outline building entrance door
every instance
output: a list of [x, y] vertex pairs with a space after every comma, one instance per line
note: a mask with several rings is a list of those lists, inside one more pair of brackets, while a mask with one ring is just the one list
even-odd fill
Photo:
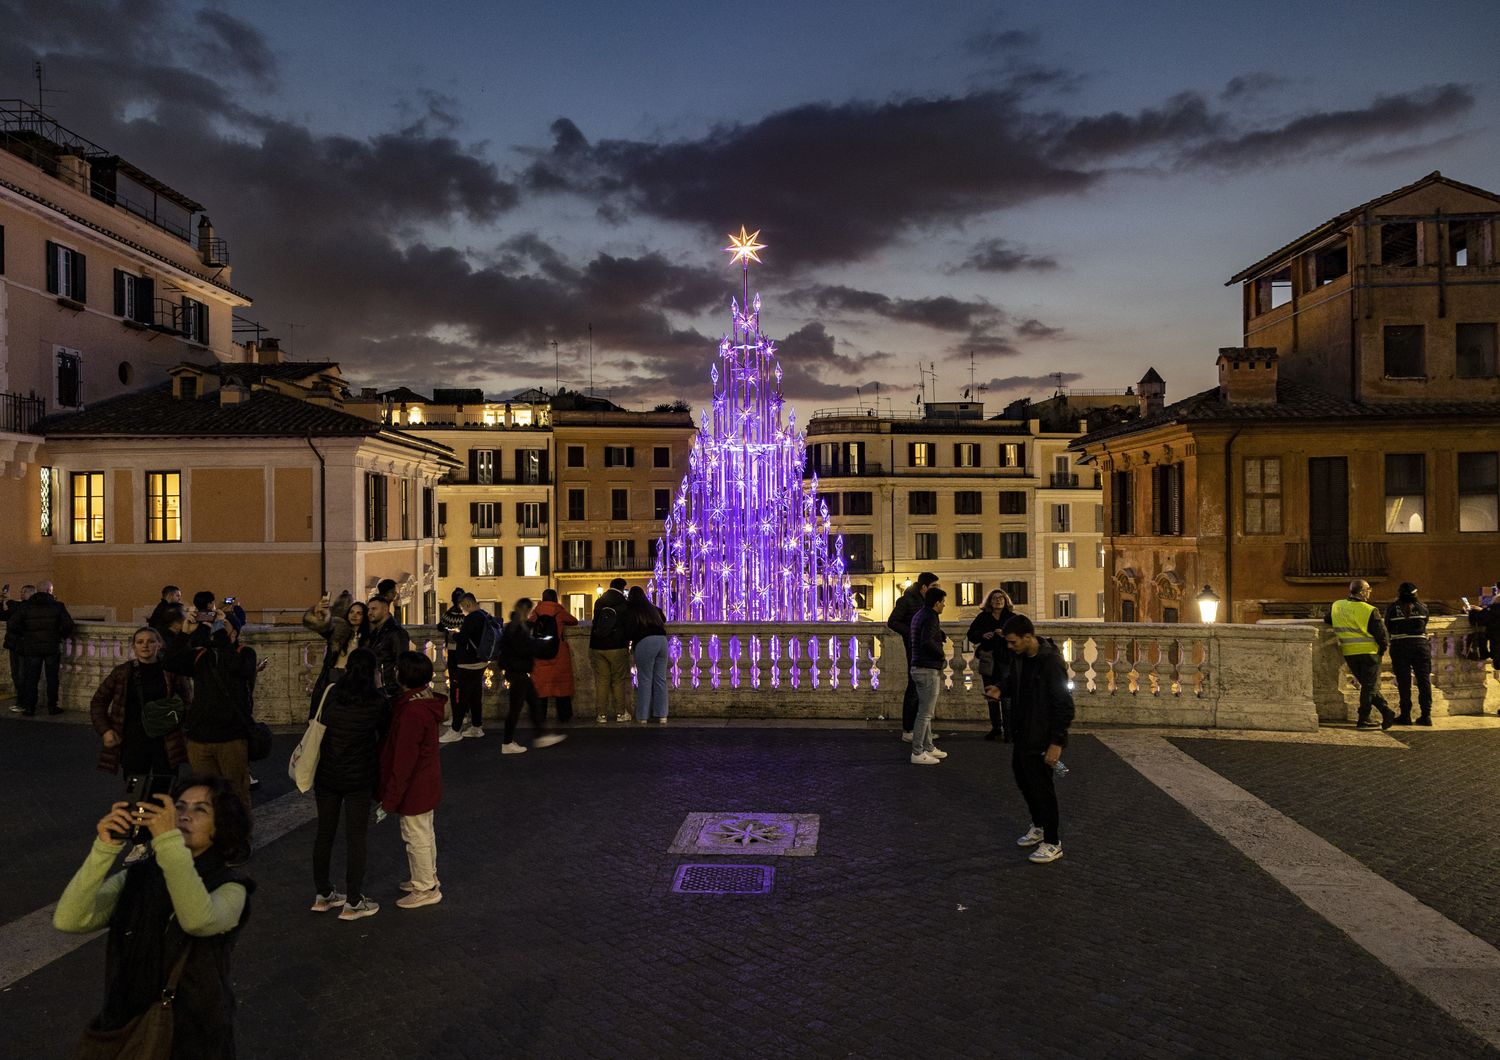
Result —
[[1324, 574], [1346, 574], [1349, 570], [1348, 497], [1347, 458], [1342, 457], [1309, 458], [1309, 557], [1312, 572]]

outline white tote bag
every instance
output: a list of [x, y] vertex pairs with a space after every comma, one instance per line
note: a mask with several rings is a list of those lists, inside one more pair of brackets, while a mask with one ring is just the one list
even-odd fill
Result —
[[321, 742], [327, 729], [321, 720], [321, 715], [329, 693], [335, 685], [331, 682], [325, 689], [314, 717], [310, 720], [306, 731], [291, 755], [288, 770], [290, 777], [302, 793], [308, 792], [313, 786], [319, 760]]

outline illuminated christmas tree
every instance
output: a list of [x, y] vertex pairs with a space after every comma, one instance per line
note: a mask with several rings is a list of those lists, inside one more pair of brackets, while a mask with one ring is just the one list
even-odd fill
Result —
[[765, 246], [743, 228], [726, 249], [743, 268], [742, 297], [731, 301], [733, 330], [719, 341], [717, 361], [710, 368], [712, 407], [702, 411], [687, 470], [666, 520], [655, 561], [652, 593], [669, 620], [712, 622], [739, 621], [847, 621], [856, 618], [839, 534], [829, 546], [830, 521], [826, 503], [819, 501], [817, 476], [804, 482], [804, 439], [790, 410], [783, 425], [782, 370], [777, 361], [775, 346], [760, 330], [760, 297], [749, 298], [748, 270]]

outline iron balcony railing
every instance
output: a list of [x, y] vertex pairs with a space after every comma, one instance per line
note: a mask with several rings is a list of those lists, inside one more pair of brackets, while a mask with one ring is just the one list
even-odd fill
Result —
[[223, 267], [229, 265], [229, 257], [226, 240], [218, 237], [199, 239], [199, 249], [202, 262], [209, 267]]
[[0, 394], [0, 433], [27, 433], [45, 413], [44, 403], [41, 398], [27, 397], [15, 394]]
[[517, 524], [517, 537], [524, 539], [534, 539], [546, 537], [549, 530], [544, 526], [533, 526], [522, 524]]
[[842, 466], [825, 467], [815, 463], [805, 464], [804, 477], [810, 477], [815, 474], [821, 478], [863, 477], [884, 474], [884, 464], [877, 462], [867, 462], [854, 467]]
[[1332, 578], [1385, 577], [1388, 572], [1387, 546], [1384, 541], [1299, 541], [1286, 543], [1284, 576], [1290, 578]]
[[491, 539], [499, 537], [499, 530], [498, 525], [482, 526], [475, 523], [471, 523], [471, 536], [476, 539]]

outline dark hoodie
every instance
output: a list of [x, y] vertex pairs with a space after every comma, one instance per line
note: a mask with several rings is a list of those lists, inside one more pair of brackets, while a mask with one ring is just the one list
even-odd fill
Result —
[[389, 731], [381, 748], [380, 763], [380, 803], [387, 813], [415, 816], [434, 810], [441, 802], [442, 790], [438, 736], [447, 697], [424, 689], [404, 690], [393, 706]]
[[1074, 717], [1074, 705], [1070, 690], [1067, 665], [1056, 645], [1050, 638], [1038, 638], [1040, 646], [1036, 656], [1016, 655], [1010, 670], [1010, 698], [1015, 706], [1015, 746], [1018, 753], [1043, 753], [1052, 744], [1066, 746], [1068, 729]]

